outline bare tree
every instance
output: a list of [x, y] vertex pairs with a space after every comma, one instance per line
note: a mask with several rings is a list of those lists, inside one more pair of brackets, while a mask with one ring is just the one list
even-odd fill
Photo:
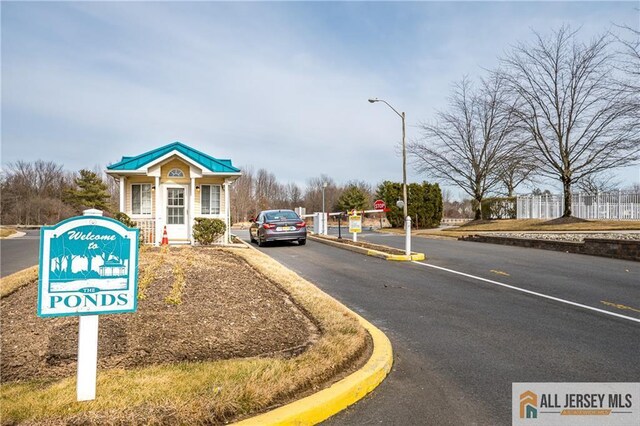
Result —
[[73, 179], [71, 174], [63, 170], [62, 166], [52, 162], [38, 160], [32, 163], [24, 161], [8, 164], [0, 177], [0, 192], [1, 196], [0, 209], [0, 216], [3, 224], [40, 224], [55, 223], [74, 214], [73, 209], [62, 201], [64, 191], [71, 186]]
[[328, 211], [336, 202], [340, 195], [340, 190], [333, 179], [324, 174], [319, 175], [321, 176], [308, 179], [304, 197], [304, 205], [308, 213], [309, 212], [320, 212], [322, 209], [322, 189], [325, 182], [328, 185], [325, 189], [325, 211]]
[[621, 182], [615, 178], [617, 177], [609, 172], [603, 172], [601, 173], [588, 175], [577, 183], [578, 189], [582, 192], [589, 195], [594, 195], [599, 193], [612, 191], [620, 187]]
[[630, 91], [637, 106], [640, 99], [640, 31], [627, 26], [618, 27], [624, 32], [625, 36], [613, 35], [617, 42], [620, 48], [620, 53], [616, 68], [623, 73], [623, 77], [620, 82], [624, 90]]
[[290, 182], [283, 186], [286, 202], [286, 207], [291, 209], [302, 206], [303, 203], [302, 192], [300, 188], [295, 182]]
[[243, 174], [231, 185], [231, 199], [232, 217], [234, 222], [246, 222], [255, 217], [256, 215], [254, 196], [254, 172], [252, 166], [246, 166], [241, 168]]
[[539, 159], [539, 173], [561, 181], [564, 194], [564, 218], [572, 214], [571, 198], [572, 185], [591, 175], [635, 161], [639, 158], [640, 148], [637, 121], [629, 92], [622, 90], [615, 84], [612, 55], [609, 36], [601, 36], [584, 45], [577, 39], [576, 34], [567, 27], [562, 27], [547, 39], [538, 34], [532, 44], [520, 43], [502, 61], [506, 69], [504, 76], [513, 92], [521, 99], [516, 110], [518, 118], [524, 125], [531, 137]]
[[518, 147], [515, 118], [513, 112], [512, 101], [508, 96], [502, 76], [494, 74], [482, 82], [480, 90], [474, 90], [473, 85], [467, 77], [457, 84], [450, 100], [450, 110], [438, 112], [436, 124], [420, 124], [423, 138], [408, 145], [408, 151], [413, 157], [416, 170], [443, 181], [454, 183], [474, 199], [476, 204], [475, 218], [480, 219], [482, 215], [480, 205], [484, 197], [491, 191], [495, 190], [501, 183], [499, 166], [509, 162]]
[[260, 168], [257, 172], [256, 171], [254, 193], [254, 197], [256, 204], [256, 211], [266, 210], [265, 209], [277, 207], [276, 198], [277, 200], [280, 190], [279, 185], [274, 174], [269, 172], [265, 169]]
[[535, 163], [531, 161], [532, 157], [528, 154], [514, 153], [513, 158], [507, 161], [502, 164], [498, 165], [500, 180], [504, 188], [505, 194], [509, 197], [513, 197], [515, 193], [515, 189], [520, 185], [524, 183], [532, 180], [532, 175], [536, 168]]

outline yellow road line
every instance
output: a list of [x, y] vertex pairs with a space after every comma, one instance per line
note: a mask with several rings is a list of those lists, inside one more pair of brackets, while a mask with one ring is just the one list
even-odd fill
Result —
[[506, 272], [498, 270], [493, 270], [493, 269], [489, 271], [491, 272], [500, 275], [506, 276], [510, 276], [510, 274]]
[[631, 311], [640, 313], [640, 309], [638, 309], [621, 304], [617, 304], [612, 302], [605, 301], [601, 301], [602, 304], [609, 306], [614, 307], [618, 309], [625, 310], [629, 310]]

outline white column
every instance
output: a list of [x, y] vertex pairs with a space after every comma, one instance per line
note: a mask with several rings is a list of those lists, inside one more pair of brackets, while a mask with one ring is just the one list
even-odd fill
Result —
[[224, 184], [225, 208], [226, 223], [225, 240], [225, 244], [230, 242], [230, 228], [231, 224], [230, 217], [230, 201], [229, 184], [226, 180]]
[[155, 245], [158, 246], [162, 239], [162, 231], [163, 219], [162, 192], [160, 186], [160, 177], [156, 175], [155, 180], [155, 217]]
[[193, 235], [193, 227], [195, 220], [195, 178], [192, 177], [190, 186], [189, 209], [189, 239], [192, 245], [194, 244]]
[[125, 212], [126, 204], [126, 177], [122, 176], [120, 178], [120, 185], [119, 204], [120, 202], [119, 208], [120, 212]]

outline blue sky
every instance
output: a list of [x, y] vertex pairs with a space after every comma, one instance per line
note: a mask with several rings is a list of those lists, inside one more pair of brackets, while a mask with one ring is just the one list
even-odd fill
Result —
[[[387, 179], [401, 181], [400, 119], [383, 104], [368, 104], [368, 97], [384, 98], [399, 110], [407, 111], [408, 139], [419, 137], [415, 124], [433, 119], [435, 110], [445, 108], [451, 84], [466, 74], [476, 77], [498, 64], [498, 57], [514, 43], [531, 39], [533, 29], [543, 34], [567, 22], [586, 39], [611, 29], [614, 23], [638, 27], [638, 2], [433, 2], [349, 3], [86, 2], [2, 3], [2, 164], [19, 160], [51, 159], [71, 170], [107, 165], [125, 155], [134, 155], [177, 140], [220, 158], [232, 158], [234, 164], [268, 168], [281, 180], [301, 183], [324, 172], [340, 183], [359, 178], [374, 183]], [[624, 183], [640, 182], [640, 167], [634, 166], [617, 172]], [[410, 171], [410, 180], [424, 179]]]

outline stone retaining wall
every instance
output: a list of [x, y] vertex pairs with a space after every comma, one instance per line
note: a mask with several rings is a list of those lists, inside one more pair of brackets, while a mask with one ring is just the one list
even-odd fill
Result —
[[471, 241], [525, 247], [574, 253], [636, 261], [640, 261], [640, 241], [635, 240], [603, 239], [593, 239], [585, 238], [583, 242], [574, 242], [534, 239], [507, 237], [498, 237], [486, 235], [472, 235], [458, 238], [464, 241]]

